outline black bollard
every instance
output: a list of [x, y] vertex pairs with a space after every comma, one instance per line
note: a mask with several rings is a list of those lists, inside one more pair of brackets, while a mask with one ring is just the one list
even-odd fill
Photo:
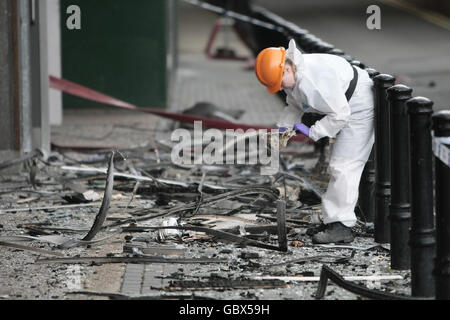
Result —
[[333, 49], [334, 51], [334, 46], [332, 44], [325, 42], [323, 42], [322, 45], [321, 49], [323, 53], [330, 53]]
[[285, 30], [286, 28], [294, 38], [297, 37], [301, 37], [309, 33], [308, 30], [304, 29], [293, 23], [292, 23], [289, 22], [284, 25]]
[[285, 214], [286, 208], [286, 201], [284, 200], [278, 200], [276, 201], [277, 207], [277, 219], [278, 241], [280, 250], [284, 252], [288, 251], [287, 231], [286, 226], [286, 218]]
[[307, 37], [308, 33], [298, 32], [293, 32], [292, 35], [292, 37], [295, 41], [298, 47], [302, 47], [300, 48], [304, 49], [302, 45]]
[[323, 41], [318, 41], [320, 42], [316, 43], [313, 49], [315, 52], [320, 53], [324, 53], [327, 49], [325, 45], [325, 42]]
[[306, 33], [308, 34], [303, 34], [301, 37], [296, 39], [297, 43], [297, 45], [301, 47], [303, 51], [307, 51], [307, 46], [309, 43], [312, 36], [310, 33]]
[[316, 49], [319, 43], [320, 43], [320, 39], [318, 38], [314, 38], [314, 40], [313, 40], [309, 43], [308, 44], [308, 51], [311, 53], [316, 53]]
[[411, 254], [411, 292], [413, 296], [433, 297], [435, 293], [435, 286], [433, 273], [435, 253], [435, 235], [433, 209], [433, 194], [432, 161], [431, 118], [433, 102], [426, 98], [422, 97], [415, 97], [406, 102], [410, 119], [410, 164], [411, 220], [410, 242]]
[[309, 53], [311, 53], [311, 51], [313, 44], [318, 39], [313, 35], [311, 34], [307, 34], [302, 40], [303, 41], [299, 44], [302, 48], [304, 50]]
[[353, 66], [354, 65], [362, 69], [365, 69], [365, 65], [361, 62], [358, 60], [353, 60], [350, 62]]
[[345, 52], [343, 50], [336, 48], [332, 49], [327, 53], [340, 56], [344, 56], [345, 54]]
[[390, 238], [389, 207], [391, 194], [390, 175], [390, 115], [386, 93], [386, 89], [394, 85], [395, 79], [392, 75], [381, 74], [374, 77], [375, 95], [375, 173], [376, 171], [375, 180], [375, 194], [376, 198], [375, 203], [375, 217], [374, 221], [375, 237], [375, 241], [379, 243], [390, 243]]
[[312, 51], [315, 53], [323, 53], [323, 45], [325, 42], [319, 38], [312, 44]]
[[313, 41], [310, 45], [310, 52], [313, 53], [318, 53], [318, 50], [320, 46], [321, 40], [318, 38], [316, 38], [315, 41]]
[[[370, 223], [374, 222], [375, 208], [375, 174], [374, 151], [373, 147], [368, 160], [363, 171], [359, 188], [359, 201], [358, 199], [359, 206], [363, 214], [365, 221]], [[368, 68], [366, 70], [371, 78], [372, 78], [380, 73], [374, 69]]]
[[346, 55], [341, 56], [350, 63], [354, 60], [353, 59], [350, 55], [344, 54]]
[[364, 168], [361, 179], [359, 189], [359, 198], [358, 203], [363, 215], [365, 222], [373, 223], [375, 214], [375, 180], [374, 157], [373, 147], [372, 150]]
[[378, 71], [372, 68], [367, 68], [365, 69], [367, 73], [368, 73], [370, 78], [372, 79], [376, 76], [380, 74]]
[[409, 121], [407, 113], [406, 101], [411, 99], [412, 89], [404, 85], [396, 85], [387, 89], [389, 103], [391, 115], [391, 200], [390, 212], [391, 248], [391, 268], [397, 270], [405, 270], [409, 269], [411, 260], [409, 242], [409, 234], [411, 214], [410, 209], [410, 179], [409, 158], [410, 154], [409, 149]]
[[[450, 110], [445, 110], [435, 113], [432, 118], [435, 141], [434, 145], [435, 163], [435, 172], [436, 218], [436, 252], [435, 269], [434, 273], [435, 277], [435, 293], [436, 299], [443, 300], [443, 299], [450, 300], [450, 150], [450, 116]], [[439, 141], [445, 145], [440, 146], [436, 140], [443, 137], [448, 141]]]

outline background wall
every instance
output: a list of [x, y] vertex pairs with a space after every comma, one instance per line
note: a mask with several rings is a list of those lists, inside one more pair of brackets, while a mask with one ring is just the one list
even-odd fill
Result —
[[[140, 106], [166, 107], [167, 101], [167, 77], [166, 73], [167, 65], [167, 1], [163, 0], [94, 0], [61, 0], [62, 60], [62, 74], [64, 78]], [[69, 16], [66, 12], [69, 5], [78, 5], [81, 9], [81, 30], [69, 30], [66, 26], [66, 21]], [[63, 94], [63, 107], [98, 107], [102, 105]]]

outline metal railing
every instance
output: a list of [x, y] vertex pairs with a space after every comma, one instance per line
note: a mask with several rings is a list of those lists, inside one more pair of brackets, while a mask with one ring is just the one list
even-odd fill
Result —
[[[375, 145], [361, 177], [359, 205], [367, 222], [374, 222], [374, 241], [381, 243], [391, 243], [391, 268], [397, 270], [411, 270], [411, 293], [414, 298], [450, 299], [450, 109], [433, 113], [432, 101], [424, 97], [412, 97], [412, 89], [396, 82], [392, 75], [382, 74], [302, 28], [263, 8], [254, 6], [251, 12], [239, 14], [209, 5], [205, 7], [201, 1], [184, 0], [232, 18], [236, 18], [241, 25], [240, 32], [253, 41], [248, 41], [255, 56], [264, 48], [288, 43], [293, 38], [303, 53], [325, 53], [341, 56], [350, 63], [366, 70], [374, 82], [375, 98]], [[433, 180], [433, 165], [435, 176]]]
[[[374, 222], [375, 242], [391, 244], [391, 268], [398, 270], [411, 269], [411, 293], [413, 297], [433, 297], [437, 299], [450, 299], [450, 148], [450, 110], [433, 113], [432, 101], [423, 97], [412, 97], [412, 89], [402, 84], [395, 84], [395, 78], [388, 74], [381, 74], [323, 40], [264, 9], [259, 8], [255, 11], [259, 19], [280, 26], [283, 31], [279, 33], [279, 43], [287, 43], [291, 38], [295, 39], [300, 50], [307, 53], [327, 53], [341, 56], [351, 63], [365, 69], [374, 82], [375, 94], [375, 143], [373, 151], [366, 165], [361, 179], [359, 204], [367, 221]], [[433, 161], [435, 169], [435, 187], [433, 187]], [[434, 214], [433, 197], [436, 193], [436, 209]]]

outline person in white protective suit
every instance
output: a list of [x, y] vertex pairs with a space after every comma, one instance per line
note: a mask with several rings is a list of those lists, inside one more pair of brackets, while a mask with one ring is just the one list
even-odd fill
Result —
[[[282, 47], [265, 49], [259, 53], [255, 63], [255, 70], [258, 80], [265, 85], [270, 93], [285, 90], [287, 105], [284, 109], [277, 124], [281, 131], [291, 128], [315, 141], [325, 137], [336, 138], [332, 147], [329, 167], [330, 179], [327, 190], [322, 197], [322, 206], [323, 224], [316, 228], [309, 229], [307, 233], [312, 236], [313, 243], [325, 243], [352, 242], [354, 238], [351, 229], [356, 223], [356, 217], [354, 211], [358, 198], [359, 184], [364, 167], [369, 157], [374, 141], [374, 101], [373, 82], [366, 71], [352, 65], [342, 57], [329, 54], [303, 54], [297, 48], [294, 40], [290, 40], [287, 51]], [[301, 123], [303, 114], [310, 112], [322, 114], [323, 118], [310, 127]]]

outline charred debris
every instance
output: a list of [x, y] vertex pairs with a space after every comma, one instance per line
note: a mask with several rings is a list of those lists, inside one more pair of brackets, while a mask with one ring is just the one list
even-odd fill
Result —
[[[0, 217], [12, 217], [21, 214], [30, 218], [25, 222], [0, 226], [0, 248], [26, 252], [34, 257], [34, 263], [43, 265], [68, 264], [98, 265], [120, 263], [153, 264], [227, 265], [232, 273], [220, 275], [212, 273], [208, 279], [193, 278], [186, 274], [177, 274], [163, 290], [170, 292], [183, 290], [196, 291], [289, 288], [302, 282], [321, 282], [316, 297], [323, 298], [326, 282], [324, 272], [328, 271], [329, 279], [347, 283], [328, 267], [321, 269], [323, 265], [340, 265], [347, 275], [352, 274], [352, 261], [357, 253], [363, 256], [389, 254], [389, 247], [374, 244], [359, 246], [313, 245], [306, 233], [307, 228], [320, 223], [320, 196], [326, 187], [327, 177], [309, 171], [300, 161], [303, 157], [318, 158], [316, 152], [300, 148], [289, 150], [281, 155], [281, 168], [275, 176], [263, 176], [256, 165], [213, 165], [179, 166], [170, 162], [170, 146], [165, 142], [159, 142], [157, 147], [143, 147], [126, 150], [89, 150], [59, 149], [46, 156], [40, 150], [9, 163], [0, 164], [2, 170], [0, 196], [2, 200]], [[355, 230], [357, 236], [369, 243], [373, 235], [373, 225], [360, 220]], [[283, 267], [309, 263], [313, 271], [279, 273], [272, 268]], [[100, 256], [93, 249], [112, 243], [119, 245], [123, 251]], [[84, 292], [88, 295], [105, 295], [111, 298], [133, 298], [119, 293]], [[10, 166], [22, 166], [24, 170], [18, 175], [9, 175], [5, 173]], [[390, 278], [377, 274], [377, 281], [403, 279], [402, 275]], [[216, 248], [216, 253], [208, 256], [202, 252], [202, 248]], [[366, 288], [355, 292], [362, 296], [372, 291]], [[396, 294], [384, 295], [375, 296], [392, 299]], [[263, 259], [269, 251], [272, 260]], [[301, 252], [306, 248], [310, 249], [307, 254]], [[322, 270], [322, 278], [317, 277]], [[248, 271], [256, 276], [249, 276]]]

